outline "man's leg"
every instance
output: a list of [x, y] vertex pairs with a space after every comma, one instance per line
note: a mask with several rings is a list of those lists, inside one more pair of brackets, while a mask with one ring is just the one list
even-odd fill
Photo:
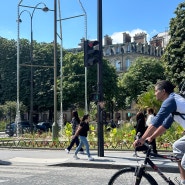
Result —
[[151, 144], [153, 148], [153, 151], [156, 155], [157, 153], [156, 140], [154, 139], [151, 143]]
[[[79, 140], [78, 135], [75, 139], [76, 144], [77, 148], [79, 144]], [[80, 151], [83, 152], [83, 148], [81, 147]]]
[[70, 144], [67, 148], [68, 151], [70, 151], [73, 146], [75, 142], [75, 138], [71, 140]]
[[[179, 171], [180, 171], [181, 180], [184, 181], [185, 181], [185, 171], [181, 164], [181, 162], [178, 162]], [[185, 184], [185, 183], [184, 182], [184, 184]]]
[[184, 136], [178, 140], [174, 142], [173, 147], [173, 152], [177, 157], [182, 158], [181, 162], [178, 162], [179, 169], [181, 177], [181, 181], [184, 182], [185, 185], [185, 154], [184, 156], [185, 152], [185, 136]]

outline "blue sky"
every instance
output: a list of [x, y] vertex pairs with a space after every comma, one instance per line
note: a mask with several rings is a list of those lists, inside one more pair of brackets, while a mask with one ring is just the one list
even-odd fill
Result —
[[[148, 40], [153, 36], [169, 28], [170, 19], [175, 16], [174, 12], [179, 3], [183, 2], [183, 0], [115, 0], [102, 0], [103, 10], [103, 36], [108, 35], [112, 37], [114, 44], [118, 43], [122, 43], [122, 33], [125, 32], [130, 33], [132, 36], [139, 32], [146, 32]], [[17, 23], [16, 21], [18, 16], [17, 11], [17, 7], [19, 0], [5, 0], [1, 1], [0, 20], [0, 36], [9, 39], [17, 39]], [[33, 17], [33, 39], [39, 42], [52, 42], [54, 39], [54, 20], [52, 10], [46, 13], [40, 10], [35, 10]], [[63, 20], [62, 23], [63, 47], [67, 49], [68, 48], [78, 47], [78, 43], [80, 43], [80, 39], [85, 36], [85, 27], [84, 16]], [[92, 40], [97, 39], [97, 0], [81, 0], [87, 14], [87, 39]], [[61, 12], [62, 19], [68, 18], [84, 14], [78, 0], [60, 0]], [[31, 28], [31, 19], [28, 12], [21, 13], [20, 34], [20, 38], [25, 38], [30, 40]], [[50, 9], [53, 9], [54, 4], [53, 0], [23, 0], [21, 4], [28, 6], [35, 6], [41, 2], [45, 3]], [[20, 7], [20, 12], [25, 10], [27, 8]], [[28, 8], [29, 13], [32, 13], [33, 9]], [[43, 7], [41, 3], [38, 7]], [[60, 44], [60, 40], [58, 37], [58, 41]], [[57, 25], [59, 27], [59, 21]], [[58, 28], [58, 34], [60, 31]]]

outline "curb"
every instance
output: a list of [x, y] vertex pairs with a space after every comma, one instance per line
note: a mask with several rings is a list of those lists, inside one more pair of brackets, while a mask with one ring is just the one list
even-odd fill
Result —
[[[125, 164], [127, 163], [121, 164], [103, 163], [104, 164], [100, 163], [91, 162], [83, 163], [67, 162], [68, 163], [63, 163], [55, 164], [47, 165], [50, 166], [54, 166], [69, 167], [73, 167], [90, 168], [107, 169], [115, 169], [119, 170], [123, 168], [130, 167], [136, 167], [136, 165], [130, 164]], [[157, 165], [159, 169], [163, 172], [172, 173], [177, 173], [178, 171], [178, 166], [169, 166], [161, 165]], [[148, 171], [155, 171], [149, 166], [147, 166], [146, 169]]]

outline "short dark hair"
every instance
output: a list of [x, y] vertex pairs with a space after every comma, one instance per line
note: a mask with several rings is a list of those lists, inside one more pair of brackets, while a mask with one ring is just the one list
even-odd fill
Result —
[[163, 88], [166, 92], [166, 93], [170, 94], [170, 93], [174, 92], [174, 90], [175, 86], [169, 81], [165, 80], [160, 80], [162, 81], [158, 81], [155, 86], [158, 88], [156, 89], [163, 90]]
[[87, 114], [83, 116], [82, 121], [85, 121], [87, 118], [88, 120], [89, 114]]
[[147, 107], [147, 111], [152, 114], [154, 114], [154, 109], [149, 107], [148, 109]]
[[72, 116], [75, 118], [78, 123], [80, 123], [80, 119], [78, 115], [78, 112], [76, 110], [72, 112]]

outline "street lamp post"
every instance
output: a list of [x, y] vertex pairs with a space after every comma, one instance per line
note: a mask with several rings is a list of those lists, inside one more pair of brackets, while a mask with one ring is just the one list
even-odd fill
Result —
[[[60, 5], [60, 1], [58, 1], [59, 11], [59, 20], [56, 21], [59, 21], [60, 25], [60, 35], [59, 37], [61, 42], [60, 51], [60, 101], [61, 99], [60, 106], [60, 117], [59, 122], [62, 128], [63, 124], [63, 103], [62, 105], [63, 97], [63, 70], [62, 72], [63, 64], [63, 43], [62, 26], [62, 21], [65, 20], [71, 19], [83, 16], [85, 16], [85, 40], [87, 40], [87, 15], [82, 3], [81, 2], [80, 0], [79, 1], [79, 3], [84, 13], [85, 14], [70, 17], [64, 18], [62, 20], [61, 16]], [[87, 103], [87, 67], [85, 67], [85, 110], [86, 114], [88, 112]]]
[[[31, 31], [30, 40], [31, 38], [30, 45], [30, 68], [31, 66], [30, 75], [30, 109], [29, 118], [29, 122], [31, 126], [33, 132], [33, 16], [36, 9], [40, 9], [42, 8], [38, 8], [38, 6], [42, 4], [43, 5], [45, 6], [42, 9], [45, 13], [46, 12], [49, 10], [45, 4], [41, 2], [39, 3], [33, 7], [27, 6], [26, 6], [19, 4], [19, 6], [30, 8], [33, 8], [33, 11], [31, 12], [27, 10], [23, 10], [18, 16], [18, 26], [20, 22], [22, 22], [22, 20], [20, 18], [20, 17], [23, 12], [27, 12], [28, 13], [30, 17], [30, 21], [31, 25], [30, 27]], [[19, 26], [18, 29], [19, 31]]]
[[[87, 114], [88, 113], [87, 100], [87, 67], [85, 67], [85, 113]], [[87, 15], [85, 10], [80, 0], [79, 1], [80, 5], [84, 13], [85, 28], [85, 40], [87, 40]]]
[[56, 0], [54, 0], [54, 122], [52, 126], [52, 140], [56, 140], [58, 137], [58, 132], [57, 115], [57, 4]]
[[20, 49], [19, 44], [20, 40], [19, 35], [20, 34], [19, 31], [19, 24], [20, 24], [19, 20], [20, 14], [19, 16], [20, 8], [20, 4], [21, 4], [23, 0], [20, 0], [17, 7], [17, 19], [18, 17], [17, 22], [17, 96], [16, 111], [16, 115], [15, 122], [17, 126], [17, 136], [19, 136], [19, 132], [18, 123], [19, 123], [21, 118], [20, 117], [20, 105], [19, 92], [20, 86], [19, 88], [20, 82], [19, 83], [20, 72], [20, 64], [19, 66], [20, 62]]

